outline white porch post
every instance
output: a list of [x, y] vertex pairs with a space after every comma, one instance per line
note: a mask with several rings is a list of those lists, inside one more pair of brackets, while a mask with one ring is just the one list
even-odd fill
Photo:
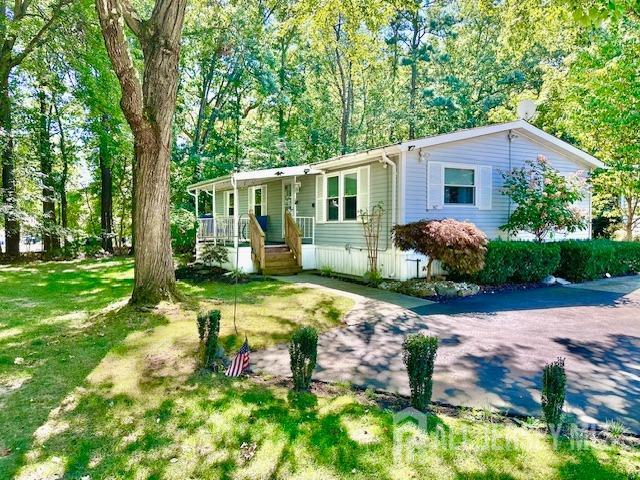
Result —
[[297, 214], [297, 203], [296, 205], [297, 197], [297, 176], [293, 176], [292, 191], [292, 196], [291, 200], [292, 204], [292, 212], [291, 212], [294, 219], [296, 218]]
[[212, 184], [211, 188], [212, 188], [211, 194], [212, 198], [212, 216], [213, 228], [214, 244], [218, 245], [217, 244], [217, 231], [216, 210], [216, 203], [215, 188], [215, 184]]
[[196, 242], [201, 233], [200, 230], [201, 230], [201, 226], [199, 216], [199, 190], [197, 187], [195, 190], [195, 197], [194, 195], [195, 203], [195, 213], [197, 225], [196, 232]]
[[199, 190], [200, 189], [196, 188], [195, 193], [195, 215], [198, 220], [199, 217]]
[[239, 203], [237, 183], [236, 179], [232, 176], [232, 181], [234, 196], [234, 213], [233, 217], [234, 225], [234, 247], [237, 251], [238, 248], [239, 240], [238, 236], [239, 232]]

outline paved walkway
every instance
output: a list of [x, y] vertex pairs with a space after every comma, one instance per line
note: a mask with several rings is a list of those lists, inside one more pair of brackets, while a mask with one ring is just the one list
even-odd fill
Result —
[[[559, 356], [565, 357], [568, 375], [568, 410], [581, 421], [603, 423], [611, 419], [619, 419], [632, 430], [640, 432], [640, 276], [606, 280], [565, 287], [540, 288], [528, 291], [481, 295], [439, 305], [432, 302], [404, 308], [397, 304], [405, 301], [394, 298], [396, 304], [364, 296], [375, 290], [377, 296], [390, 293], [373, 289], [354, 293], [354, 287], [346, 287], [347, 294], [358, 301], [354, 310], [347, 318], [349, 326], [332, 330], [319, 336], [318, 366], [314, 377], [329, 381], [346, 380], [358, 384], [408, 394], [408, 384], [401, 354], [401, 343], [405, 334], [422, 331], [438, 335], [440, 343], [434, 380], [434, 400], [457, 405], [492, 407], [523, 414], [539, 414], [540, 367]], [[252, 355], [256, 370], [278, 375], [289, 375], [288, 356], [285, 345]], [[332, 283], [331, 279], [310, 279], [308, 275], [293, 277], [313, 286], [321, 282], [326, 284], [320, 287], [341, 291], [344, 282]]]

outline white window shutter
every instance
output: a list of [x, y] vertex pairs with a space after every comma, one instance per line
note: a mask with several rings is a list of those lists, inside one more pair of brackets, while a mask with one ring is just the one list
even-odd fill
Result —
[[427, 184], [427, 210], [433, 210], [442, 209], [444, 205], [444, 171], [443, 164], [439, 162], [431, 162], [428, 163]]
[[479, 166], [477, 170], [478, 175], [476, 191], [477, 191], [477, 206], [479, 210], [490, 210], [492, 207], [492, 166]]
[[365, 166], [358, 168], [357, 183], [357, 214], [359, 218], [361, 211], [369, 212], [370, 204], [370, 194], [369, 196], [370, 188], [370, 166]]
[[261, 187], [262, 191], [262, 204], [263, 210], [262, 215], [267, 215], [267, 185], [264, 185]]
[[316, 181], [316, 192], [315, 213], [315, 217], [316, 223], [320, 223], [324, 222], [325, 199], [324, 188], [325, 186], [324, 175], [317, 175], [315, 179]]
[[255, 211], [255, 207], [254, 203], [255, 199], [255, 193], [254, 195], [255, 188], [253, 187], [249, 187], [248, 190], [248, 212], [253, 212]]

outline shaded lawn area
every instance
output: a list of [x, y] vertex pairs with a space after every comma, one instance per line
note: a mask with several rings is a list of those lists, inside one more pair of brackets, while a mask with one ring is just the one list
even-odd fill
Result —
[[[278, 385], [256, 379], [232, 380], [198, 371], [194, 360], [197, 337], [194, 318], [197, 308], [219, 308], [223, 311], [222, 338], [228, 348], [235, 349], [247, 334], [254, 347], [284, 341], [293, 327], [303, 322], [323, 329], [335, 326], [352, 303], [345, 299], [276, 282], [253, 282], [239, 287], [239, 336], [234, 335], [231, 317], [232, 286], [210, 283], [179, 287], [192, 298], [181, 305], [161, 305], [152, 312], [140, 312], [123, 306], [131, 286], [130, 260], [0, 267], [0, 383], [3, 387], [0, 396], [0, 448], [10, 448], [12, 452], [0, 460], [0, 478], [77, 478], [260, 479], [264, 478], [329, 479], [485, 478], [504, 479], [627, 479], [638, 472], [640, 453], [619, 447], [588, 443], [579, 451], [564, 442], [556, 449], [545, 435], [511, 425], [494, 424], [474, 418], [432, 417], [429, 434], [409, 423], [394, 429], [392, 414], [345, 387], [315, 394], [293, 394]], [[394, 440], [400, 436], [416, 444], [412, 455], [394, 461]], [[16, 356], [24, 357], [24, 364], [14, 365]]]
[[[238, 285], [238, 321], [239, 335], [235, 335], [232, 323], [233, 286], [215, 282], [194, 285], [181, 282], [179, 288], [190, 296], [183, 306], [145, 313], [129, 308], [126, 303], [132, 287], [133, 271], [130, 258], [97, 261], [52, 262], [0, 267], [0, 478], [9, 478], [33, 443], [34, 432], [46, 422], [48, 416], [73, 389], [86, 383], [86, 378], [102, 362], [113, 362], [113, 355], [105, 359], [108, 351], [126, 358], [128, 350], [142, 351], [142, 345], [156, 327], [164, 329], [166, 340], [156, 337], [163, 347], [175, 339], [175, 331], [182, 334], [180, 345], [170, 351], [184, 350], [189, 357], [197, 339], [195, 318], [198, 308], [219, 308], [224, 316], [220, 336], [230, 352], [240, 345], [246, 332], [254, 348], [265, 347], [286, 339], [293, 328], [299, 324], [311, 324], [323, 330], [338, 325], [343, 315], [352, 305], [352, 301], [273, 281], [259, 281]], [[127, 364], [127, 368], [148, 370], [149, 364], [161, 363], [167, 359], [153, 357], [158, 345], [147, 345], [149, 358]], [[139, 389], [135, 379], [129, 384], [122, 377], [115, 389]], [[174, 367], [192, 373], [194, 365], [188, 362]], [[11, 449], [11, 454], [2, 457], [3, 449]], [[124, 361], [116, 366], [122, 371]]]

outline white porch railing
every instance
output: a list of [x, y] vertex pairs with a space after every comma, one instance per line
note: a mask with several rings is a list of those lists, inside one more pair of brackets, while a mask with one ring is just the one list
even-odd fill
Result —
[[[225, 244], [229, 243], [233, 245], [234, 235], [234, 216], [218, 216], [211, 218], [198, 218], [199, 224], [197, 235], [198, 240], [219, 241]], [[314, 241], [315, 217], [302, 217], [298, 216], [294, 219], [301, 230], [301, 239]], [[250, 235], [249, 228], [249, 220], [246, 215], [239, 219], [239, 243], [249, 242]]]
[[[228, 216], [218, 216], [211, 218], [199, 218], [198, 240], [211, 240], [220, 241], [224, 243], [233, 243], [235, 234], [234, 231], [234, 217]], [[248, 218], [244, 217], [239, 219], [239, 242], [249, 242], [249, 233]]]
[[293, 218], [300, 229], [301, 233], [301, 238], [304, 239], [314, 240], [314, 228], [315, 226], [314, 221], [314, 217], [305, 217], [297, 216]]

